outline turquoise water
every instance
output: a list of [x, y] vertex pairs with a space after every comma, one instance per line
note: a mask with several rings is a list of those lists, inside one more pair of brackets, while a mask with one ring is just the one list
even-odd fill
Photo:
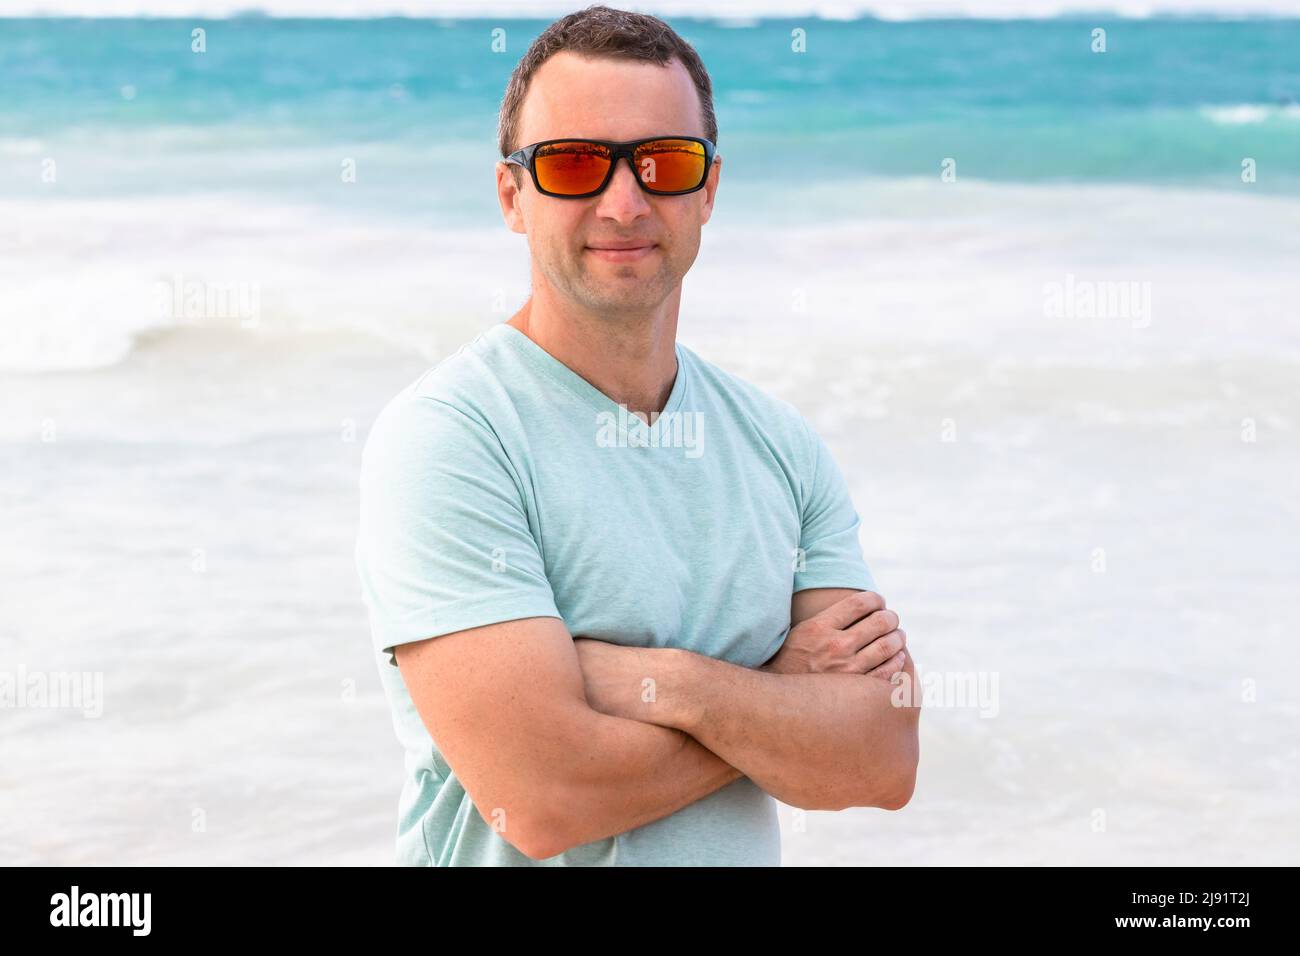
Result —
[[[1256, 159], [1261, 192], [1300, 193], [1300, 20], [1241, 21], [1064, 19], [1041, 21], [826, 21], [804, 18], [730, 27], [709, 20], [672, 20], [698, 49], [712, 74], [728, 181], [744, 188], [793, 178], [830, 182], [858, 176], [937, 177], [943, 158], [956, 158], [959, 178], [1000, 182], [1130, 182], [1230, 188], [1239, 184], [1242, 158]], [[513, 65], [546, 20], [286, 20], [250, 17], [222, 20], [0, 20], [0, 164], [15, 168], [45, 155], [92, 158], [61, 189], [75, 195], [208, 191], [271, 192], [282, 198], [307, 198], [336, 181], [341, 156], [358, 160], [357, 202], [379, 211], [467, 223], [495, 210], [492, 190], [466, 190], [464, 183], [491, 178], [499, 100]], [[0, 177], [0, 195], [35, 191], [31, 176]], [[190, 52], [190, 29], [207, 29], [207, 53]], [[1091, 29], [1106, 28], [1108, 53], [1091, 53]], [[807, 53], [791, 53], [791, 30], [807, 30]], [[492, 29], [505, 25], [506, 52], [491, 51]]]

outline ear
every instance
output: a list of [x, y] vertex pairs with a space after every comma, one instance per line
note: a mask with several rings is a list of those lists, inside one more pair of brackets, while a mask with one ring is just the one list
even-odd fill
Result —
[[519, 167], [503, 161], [497, 161], [496, 171], [498, 199], [506, 225], [515, 233], [526, 234], [526, 226], [522, 203], [522, 191], [521, 184], [524, 177], [518, 173]]
[[707, 223], [711, 216], [715, 196], [719, 183], [722, 160], [721, 155], [715, 153], [714, 160], [709, 172], [704, 189], [700, 191], [705, 197], [701, 212], [701, 224]]

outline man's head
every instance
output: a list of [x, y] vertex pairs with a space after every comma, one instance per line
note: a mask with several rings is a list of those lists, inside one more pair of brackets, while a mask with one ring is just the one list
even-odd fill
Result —
[[[718, 142], [710, 79], [695, 51], [664, 22], [650, 16], [594, 6], [558, 20], [539, 36], [516, 66], [502, 103], [498, 136], [502, 157], [538, 141], [568, 137], [620, 141], [675, 134], [696, 136]], [[659, 196], [644, 193], [627, 161], [620, 159], [604, 192], [581, 200], [539, 194], [528, 174], [517, 165], [498, 164], [498, 191], [505, 219], [513, 230], [527, 235], [535, 270], [559, 298], [599, 315], [615, 318], [650, 313], [676, 291], [698, 253], [701, 227], [711, 214], [721, 161], [717, 156], [702, 189], [685, 195]], [[651, 248], [618, 256], [600, 253], [599, 246], [641, 244]]]

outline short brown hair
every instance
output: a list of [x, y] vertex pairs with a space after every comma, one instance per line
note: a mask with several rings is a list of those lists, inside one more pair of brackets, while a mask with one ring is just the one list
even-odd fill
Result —
[[710, 78], [697, 52], [665, 22], [653, 16], [614, 9], [604, 5], [593, 5], [554, 21], [529, 47], [512, 73], [500, 109], [498, 132], [498, 145], [503, 158], [521, 146], [516, 141], [519, 125], [519, 113], [533, 76], [543, 63], [558, 52], [567, 51], [589, 57], [604, 57], [651, 61], [665, 66], [674, 58], [681, 62], [691, 77], [699, 95], [705, 138], [717, 144], [717, 129]]

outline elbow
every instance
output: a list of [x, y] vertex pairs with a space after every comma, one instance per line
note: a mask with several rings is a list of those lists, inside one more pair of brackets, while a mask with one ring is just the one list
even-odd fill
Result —
[[887, 775], [886, 783], [873, 805], [881, 809], [894, 811], [900, 810], [910, 802], [914, 794], [919, 763], [919, 746], [914, 734], [903, 752], [898, 756], [891, 773]]
[[488, 812], [483, 809], [488, 803], [480, 804], [478, 800], [473, 800], [474, 805], [485, 823], [502, 839], [523, 855], [534, 861], [546, 860], [567, 850], [573, 844], [567, 838], [561, 819], [549, 811], [546, 801], [531, 796], [509, 803], [514, 809], [508, 810], [502, 806], [496, 806]]
[[530, 859], [536, 861], [543, 861], [564, 852], [567, 848], [549, 834], [543, 832], [513, 844], [518, 850]]
[[588, 842], [592, 838], [579, 832], [580, 814], [574, 811], [573, 804], [560, 801], [553, 801], [541, 810], [528, 829], [520, 851], [536, 861], [549, 859]]
[[542, 861], [555, 856], [570, 848], [567, 842], [554, 827], [534, 825], [525, 825], [512, 828], [507, 827], [499, 831], [499, 835], [525, 856], [534, 861]]
[[562, 798], [551, 798], [534, 794], [519, 803], [524, 809], [508, 815], [503, 811], [496, 811], [501, 823], [494, 826], [493, 820], [485, 816], [485, 820], [496, 829], [499, 835], [525, 856], [534, 861], [541, 861], [549, 859], [586, 842], [576, 831], [578, 816], [573, 810], [573, 804]]
[[915, 787], [915, 773], [885, 780], [873, 779], [865, 792], [861, 787], [833, 802], [805, 807], [805, 809], [814, 809], [839, 811], [856, 807], [867, 807], [893, 811], [901, 810], [911, 801]]
[[914, 732], [883, 767], [877, 766], [865, 775], [868, 779], [859, 781], [859, 786], [852, 799], [846, 802], [845, 807], [854, 806], [870, 807], [893, 811], [900, 810], [909, 804], [915, 791], [919, 759], [919, 745]]
[[839, 811], [855, 807], [869, 807], [890, 810], [900, 810], [910, 802], [914, 794], [919, 763], [919, 741], [914, 724], [888, 753], [881, 753], [878, 747], [872, 745], [859, 762], [859, 767], [850, 778], [840, 780], [836, 785], [819, 788], [810, 793], [800, 793], [789, 797], [773, 794], [784, 803], [807, 810]]
[[901, 719], [901, 724], [896, 724], [896, 741], [887, 764], [886, 772], [879, 775], [877, 793], [869, 805], [887, 810], [896, 811], [908, 805], [914, 794], [919, 764], [919, 701], [916, 705], [900, 708], [896, 711]]
[[911, 800], [914, 793], [916, 777], [915, 766], [910, 773], [904, 774], [895, 784], [894, 788], [880, 796], [874, 805], [881, 809], [895, 811], [903, 809]]
[[[512, 772], [509, 781], [501, 781], [514, 809], [497, 829], [499, 835], [530, 860], [544, 861], [599, 838], [605, 799], [600, 787], [591, 785], [590, 774], [584, 767], [585, 759], [570, 762], [550, 760]], [[580, 726], [573, 730], [573, 739], [580, 739], [584, 728]], [[595, 712], [584, 709], [579, 719]], [[578, 747], [569, 747], [570, 752], [580, 752]], [[498, 816], [507, 817], [505, 811], [498, 811]]]
[[533, 861], [543, 861], [558, 855], [575, 846], [576, 842], [568, 837], [568, 833], [562, 821], [554, 817], [543, 816], [526, 822], [512, 831], [508, 828], [501, 831], [501, 836], [521, 853]]

